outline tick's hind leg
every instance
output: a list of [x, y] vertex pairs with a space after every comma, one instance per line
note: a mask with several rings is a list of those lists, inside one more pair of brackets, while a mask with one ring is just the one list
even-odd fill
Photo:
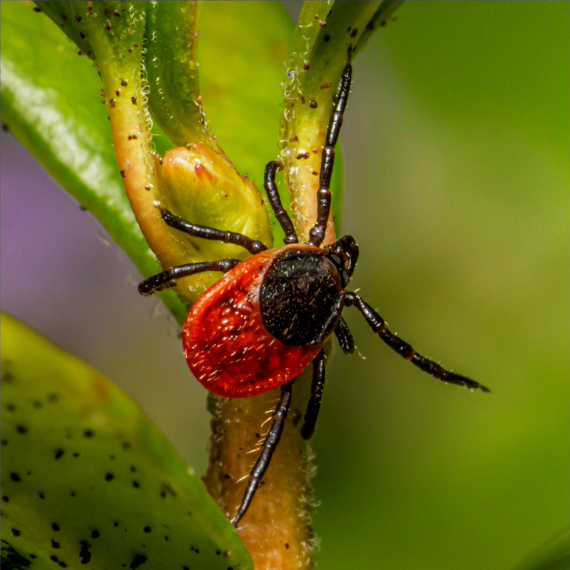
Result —
[[379, 314], [358, 295], [354, 293], [348, 292], [345, 299], [345, 304], [348, 306], [354, 305], [363, 315], [374, 333], [378, 334], [385, 343], [407, 360], [411, 362], [416, 366], [434, 377], [443, 381], [464, 386], [473, 389], [480, 389], [484, 392], [491, 392], [488, 388], [473, 380], [459, 374], [446, 370], [439, 364], [429, 359], [418, 354], [413, 347], [404, 341], [387, 329], [385, 322]]
[[292, 386], [294, 379], [281, 386], [281, 398], [272, 415], [273, 422], [271, 427], [263, 444], [261, 453], [256, 462], [249, 476], [248, 484], [240, 505], [236, 514], [231, 521], [234, 528], [247, 511], [261, 482], [263, 476], [269, 465], [272, 456], [280, 440], [291, 402]]
[[304, 418], [304, 423], [301, 430], [301, 435], [305, 440], [309, 440], [312, 436], [315, 430], [321, 404], [322, 395], [324, 390], [325, 378], [325, 353], [323, 348], [312, 361], [313, 371], [313, 376], [311, 388], [311, 395]]
[[208, 271], [214, 271], [227, 272], [237, 265], [241, 261], [236, 259], [224, 259], [224, 260], [201, 262], [177, 266], [150, 277], [144, 280], [139, 284], [138, 289], [140, 294], [147, 296], [159, 291], [176, 286], [175, 280], [184, 277]]
[[250, 238], [242, 234], [193, 224], [173, 214], [167, 208], [159, 208], [164, 221], [168, 226], [195, 237], [219, 241], [225, 243], [235, 244], [244, 248], [252, 254], [260, 253], [268, 248], [261, 242]]

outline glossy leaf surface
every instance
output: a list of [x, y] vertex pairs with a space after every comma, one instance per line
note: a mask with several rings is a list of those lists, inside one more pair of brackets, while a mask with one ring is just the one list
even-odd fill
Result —
[[93, 569], [146, 567], [178, 570], [183, 567], [208, 569], [251, 568], [249, 558], [238, 536], [202, 484], [134, 401], [115, 385], [87, 365], [65, 352], [12, 317], [2, 316], [2, 423], [3, 443], [2, 480], [4, 521], [2, 527], [3, 559], [15, 554], [8, 547], [38, 568], [53, 567], [53, 562], [62, 562], [71, 568], [86, 564]]

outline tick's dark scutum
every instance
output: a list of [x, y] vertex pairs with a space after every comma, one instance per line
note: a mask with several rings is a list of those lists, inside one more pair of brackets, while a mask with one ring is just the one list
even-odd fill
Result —
[[333, 331], [339, 319], [344, 303], [344, 294], [337, 269], [326, 257], [323, 251], [316, 248], [292, 247], [276, 255], [266, 273], [260, 289], [260, 306], [264, 325], [269, 332], [283, 343], [294, 346], [308, 346], [322, 343]]

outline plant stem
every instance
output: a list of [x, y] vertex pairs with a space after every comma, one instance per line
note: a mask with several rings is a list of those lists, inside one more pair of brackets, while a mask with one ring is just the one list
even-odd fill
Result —
[[[309, 375], [305, 372], [293, 385], [293, 398], [282, 437], [268, 469], [249, 509], [239, 524], [238, 531], [252, 557], [256, 570], [304, 570], [312, 567], [313, 535], [310, 518], [310, 503], [312, 492], [309, 483], [308, 461], [310, 453], [306, 443], [300, 436], [300, 426], [308, 398]], [[213, 434], [209, 470], [204, 480], [209, 490], [229, 519], [235, 514], [241, 502], [248, 476], [257, 455], [250, 452], [259, 448], [269, 427], [269, 421], [279, 398], [280, 389], [251, 398], [230, 399], [211, 397], [211, 410], [213, 414]]]

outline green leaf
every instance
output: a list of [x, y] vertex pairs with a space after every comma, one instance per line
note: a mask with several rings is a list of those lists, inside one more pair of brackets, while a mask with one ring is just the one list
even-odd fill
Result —
[[515, 570], [568, 570], [570, 567], [570, 531], [566, 529], [541, 546], [540, 549], [519, 566]]
[[14, 553], [34, 562], [34, 567], [53, 567], [54, 558], [70, 567], [77, 567], [88, 560], [91, 568], [135, 567], [136, 561], [148, 560], [148, 567], [178, 570], [185, 567], [206, 569], [251, 568], [250, 559], [237, 534], [209, 495], [200, 479], [194, 475], [170, 444], [129, 396], [86, 364], [71, 356], [15, 319], [2, 315], [2, 425], [3, 447], [2, 478], [4, 522], [2, 526], [3, 559]]
[[198, 2], [170, 2], [152, 2], [148, 4], [146, 35], [146, 77], [149, 93], [149, 105], [152, 115], [173, 142], [178, 146], [184, 146], [191, 142], [208, 143], [209, 139], [200, 101], [197, 53], [198, 35], [197, 30]]

